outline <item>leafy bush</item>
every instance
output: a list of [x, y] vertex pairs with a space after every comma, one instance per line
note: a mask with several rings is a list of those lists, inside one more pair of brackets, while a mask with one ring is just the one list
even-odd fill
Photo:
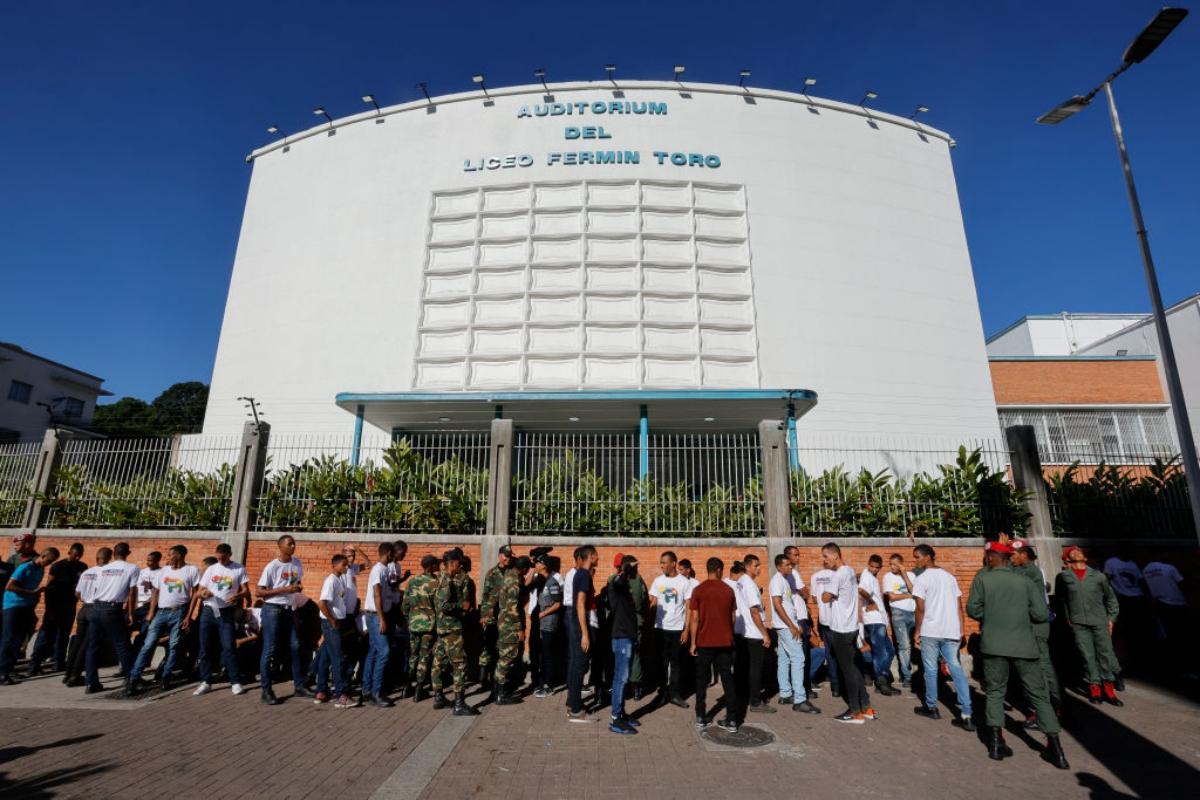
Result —
[[46, 527], [66, 528], [184, 528], [212, 530], [225, 527], [229, 517], [235, 466], [226, 464], [209, 473], [169, 468], [161, 475], [140, 475], [123, 482], [95, 479], [84, 464], [69, 464], [58, 469], [53, 491], [40, 497], [48, 513]]
[[[1119, 467], [1102, 462], [1093, 468], [1082, 468], [1078, 461], [1073, 463], [1060, 473], [1052, 475], [1045, 481], [1055, 534], [1102, 537], [1157, 536], [1191, 536], [1193, 531], [1186, 479], [1177, 458], [1168, 462], [1160, 459], [1144, 468]], [[1081, 473], [1091, 470], [1087, 478]]]

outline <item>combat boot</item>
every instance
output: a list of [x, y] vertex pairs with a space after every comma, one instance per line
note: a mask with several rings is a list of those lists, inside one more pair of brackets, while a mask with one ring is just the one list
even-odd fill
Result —
[[480, 710], [468, 705], [463, 698], [456, 697], [452, 712], [453, 716], [476, 716], [480, 715]]
[[900, 692], [892, 687], [890, 678], [881, 677], [876, 679], [875, 684], [876, 693], [882, 696], [895, 696], [900, 694]]
[[1050, 763], [1057, 768], [1062, 770], [1066, 770], [1070, 768], [1069, 764], [1066, 758], [1058, 735], [1051, 735], [1047, 734], [1047, 745], [1043, 757]]
[[403, 700], [408, 698], [411, 693], [410, 685], [406, 683], [402, 683], [398, 688], [397, 695], [397, 700]]
[[428, 698], [428, 693], [423, 685], [418, 685], [413, 694], [413, 699], [414, 703], [419, 703]]
[[514, 695], [504, 685], [497, 685], [495, 695], [495, 705], [512, 705], [519, 704], [523, 702], [521, 698]]
[[997, 727], [990, 727], [988, 730], [988, 757], [994, 760], [1002, 760], [1005, 756], [1001, 730]]
[[480, 676], [480, 687], [485, 692], [491, 691], [493, 687], [493, 678], [489, 671], [483, 670]]
[[433, 709], [437, 710], [444, 709], [448, 704], [447, 700], [444, 694], [440, 689], [434, 692], [433, 705]]

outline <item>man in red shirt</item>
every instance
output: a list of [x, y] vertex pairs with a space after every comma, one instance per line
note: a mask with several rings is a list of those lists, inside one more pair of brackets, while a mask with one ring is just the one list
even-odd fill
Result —
[[689, 638], [691, 642], [690, 652], [695, 658], [696, 692], [696, 727], [701, 730], [709, 724], [706, 715], [706, 691], [712, 664], [716, 666], [724, 693], [726, 717], [716, 724], [723, 730], [736, 732], [740, 726], [736, 695], [732, 677], [734, 619], [736, 615], [736, 600], [732, 589], [722, 581], [724, 565], [720, 559], [714, 557], [707, 560], [706, 566], [708, 578], [693, 590], [689, 604]]

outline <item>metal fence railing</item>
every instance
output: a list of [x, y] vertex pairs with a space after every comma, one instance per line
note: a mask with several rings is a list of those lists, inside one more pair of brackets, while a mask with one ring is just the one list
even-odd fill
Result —
[[1121, 537], [1187, 537], [1195, 534], [1186, 479], [1177, 458], [1164, 458], [1158, 454], [1136, 454], [1128, 462], [1100, 460], [1098, 464], [1076, 464], [1045, 469], [1048, 505], [1053, 528], [1056, 534], [1066, 536], [1116, 538]]
[[232, 436], [188, 436], [184, 437], [108, 440], [73, 439], [66, 441], [52, 491], [44, 500], [46, 511], [45, 528], [175, 528], [214, 529], [227, 525], [240, 438]]
[[13, 527], [21, 524], [30, 495], [41, 443], [37, 441], [0, 444], [0, 527]]
[[357, 450], [351, 436], [290, 434], [273, 435], [268, 442], [267, 466], [259, 496], [255, 528], [261, 530], [328, 531], [419, 531], [473, 534], [481, 532], [486, 522], [489, 437], [487, 433], [433, 433], [408, 435], [393, 441], [388, 435], [365, 436]]
[[1168, 409], [1159, 407], [1124, 409], [1101, 408], [1068, 409], [1047, 407], [1043, 408], [1003, 408], [998, 411], [1002, 428], [1013, 425], [1029, 425], [1033, 427], [1038, 445], [1040, 459], [1043, 465], [1092, 464], [1104, 463], [1125, 465], [1152, 464], [1157, 460], [1169, 461], [1178, 451], [1168, 419]]
[[791, 519], [795, 535], [981, 536], [1024, 529], [1028, 515], [1010, 480], [1010, 452], [997, 440], [988, 439], [963, 442], [939, 439], [850, 436], [827, 438], [803, 435], [795, 447], [789, 447]]
[[581, 434], [519, 433], [514, 446], [513, 531], [519, 533], [579, 533], [643, 535], [760, 535], [764, 528], [760, 446], [757, 434], [667, 434], [648, 437], [644, 465], [638, 434]]

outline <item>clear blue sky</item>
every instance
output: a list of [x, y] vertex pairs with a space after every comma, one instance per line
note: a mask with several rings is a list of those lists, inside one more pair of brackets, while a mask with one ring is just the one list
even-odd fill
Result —
[[[179, 2], [71, 3], [50, 1], [9, 5], [0, 29], [0, 71], [5, 121], [0, 127], [0, 338], [105, 377], [111, 391], [150, 399], [175, 380], [209, 380], [250, 171], [242, 157], [267, 139], [268, 123], [292, 131], [312, 125], [311, 108], [324, 103], [335, 116], [361, 111], [360, 94], [373, 91], [384, 105], [415, 98], [414, 82], [427, 80], [433, 94], [467, 90], [471, 73], [485, 70], [490, 86], [530, 82], [533, 68], [544, 66], [550, 79], [600, 78], [608, 61], [627, 79], [668, 77], [672, 63], [686, 63], [691, 80], [735, 83], [738, 68], [750, 68], [753, 85], [795, 91], [806, 74], [818, 77], [817, 95], [856, 102], [867, 87], [880, 92], [877, 108], [907, 115], [919, 103], [932, 107], [925, 120], [956, 137], [955, 166], [986, 332], [992, 333], [1027, 312], [1144, 310], [1149, 305], [1105, 109], [1099, 105], [1056, 129], [1034, 125], [1037, 114], [1104, 77], [1159, 4], [1140, 0], [1073, 2], [879, 2], [477, 3]], [[1117, 91], [1167, 302], [1200, 290], [1196, 253], [1200, 238], [1200, 13], [1193, 15], [1151, 59], [1120, 78]]]

